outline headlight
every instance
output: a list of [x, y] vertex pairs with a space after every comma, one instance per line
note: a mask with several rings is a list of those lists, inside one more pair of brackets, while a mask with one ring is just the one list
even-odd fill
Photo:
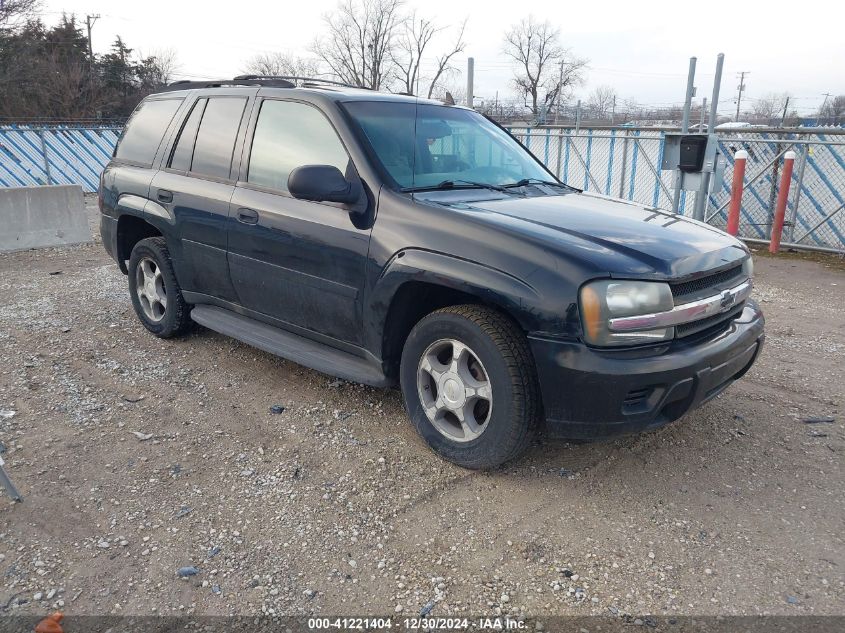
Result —
[[585, 339], [589, 344], [599, 346], [613, 346], [632, 345], [658, 342], [672, 339], [674, 335], [674, 327], [632, 332], [613, 332], [608, 329], [608, 320], [613, 317], [643, 315], [672, 310], [674, 306], [671, 290], [668, 284], [660, 282], [602, 280], [587, 284], [580, 289], [580, 307]]
[[749, 279], [753, 279], [754, 270], [754, 266], [753, 261], [751, 256], [749, 255], [747, 259], [743, 263], [743, 272]]

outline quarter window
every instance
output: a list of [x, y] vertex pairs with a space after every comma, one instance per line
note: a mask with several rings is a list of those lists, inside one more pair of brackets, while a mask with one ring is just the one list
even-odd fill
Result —
[[158, 147], [167, 128], [183, 99], [155, 99], [142, 102], [134, 112], [128, 122], [115, 151], [115, 158], [150, 166], [154, 160]]
[[191, 164], [198, 127], [204, 111], [207, 99], [200, 99], [194, 106], [191, 113], [183, 127], [172, 156], [170, 164], [170, 168], [182, 171], [190, 171]]
[[204, 111], [196, 140], [190, 169], [192, 173], [227, 179], [229, 178], [234, 146], [246, 102], [245, 98], [218, 97], [209, 99]]
[[287, 183], [291, 170], [304, 165], [329, 165], [337, 167], [345, 175], [349, 164], [349, 157], [336, 132], [325, 116], [315, 107], [298, 102], [265, 100], [262, 104], [252, 143], [247, 180], [251, 183], [287, 192]]

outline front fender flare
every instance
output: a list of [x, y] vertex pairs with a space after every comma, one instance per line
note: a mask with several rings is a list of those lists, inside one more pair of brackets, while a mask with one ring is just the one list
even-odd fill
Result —
[[516, 320], [525, 331], [537, 330], [538, 318], [532, 307], [539, 303], [539, 293], [529, 284], [510, 274], [477, 262], [433, 251], [418, 249], [406, 249], [395, 254], [383, 269], [373, 288], [365, 316], [368, 326], [366, 330], [371, 338], [368, 342], [368, 347], [382, 357], [382, 335], [385, 329], [392, 300], [402, 285], [411, 282], [422, 282], [458, 291], [475, 296], [483, 303], [498, 307]]

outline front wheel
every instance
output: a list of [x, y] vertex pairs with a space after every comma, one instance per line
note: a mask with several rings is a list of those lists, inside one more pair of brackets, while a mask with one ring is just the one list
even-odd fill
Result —
[[540, 411], [539, 391], [533, 359], [525, 336], [518, 326], [504, 314], [483, 306], [461, 305], [438, 310], [423, 318], [412, 330], [404, 346], [400, 369], [400, 381], [409, 417], [417, 430], [435, 452], [455, 464], [472, 469], [492, 468], [516, 457], [528, 446], [536, 429]]

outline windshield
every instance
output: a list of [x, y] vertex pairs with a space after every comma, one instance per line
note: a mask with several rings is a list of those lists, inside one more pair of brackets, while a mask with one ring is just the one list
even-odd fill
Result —
[[361, 128], [383, 167], [403, 189], [433, 188], [446, 182], [459, 186], [512, 184], [525, 179], [548, 180], [552, 178], [529, 153], [504, 131], [474, 111], [451, 107], [426, 104], [383, 102], [347, 102], [345, 107]]

